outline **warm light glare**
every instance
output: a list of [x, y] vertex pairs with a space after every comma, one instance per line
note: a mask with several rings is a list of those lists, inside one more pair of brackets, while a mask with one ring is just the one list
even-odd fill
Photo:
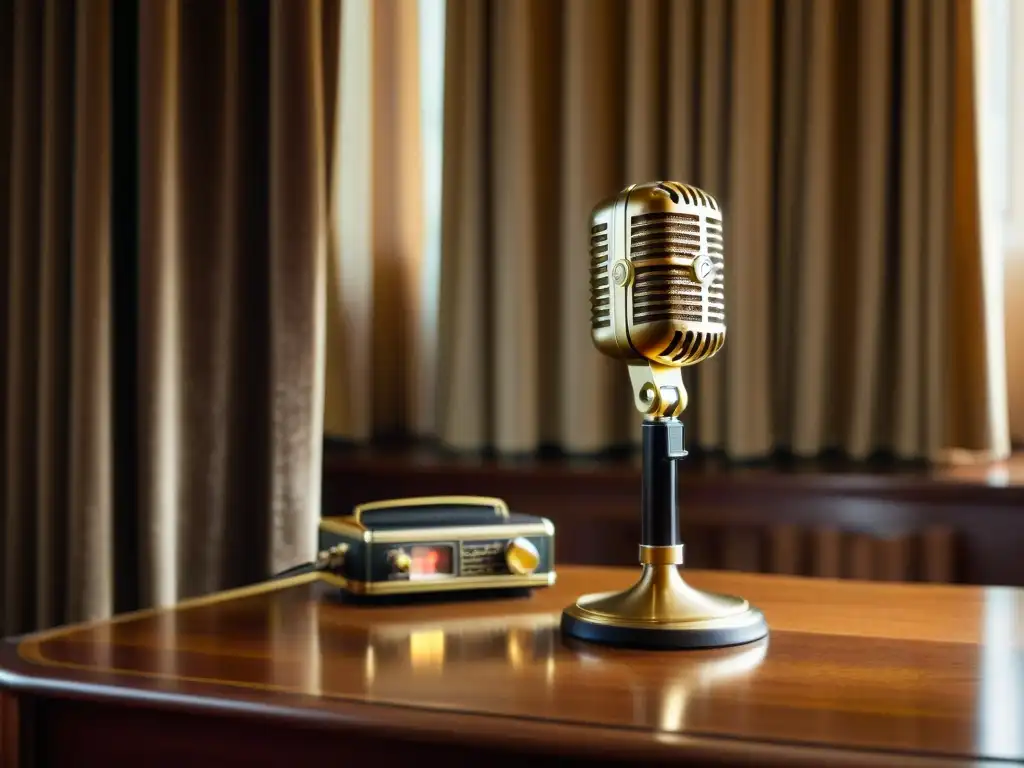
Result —
[[991, 588], [985, 591], [983, 643], [981, 647], [981, 683], [978, 700], [980, 729], [978, 735], [978, 749], [997, 759], [1010, 759], [1024, 750], [1024, 732], [1020, 725], [1024, 720], [1024, 692], [1020, 683], [1024, 680], [1024, 665], [1021, 661], [1022, 628], [1024, 628], [1024, 601], [1012, 590], [1004, 588]]
[[443, 666], [445, 651], [445, 633], [441, 630], [414, 631], [410, 635], [410, 657], [413, 668], [418, 669], [434, 668], [438, 670]]
[[741, 676], [751, 672], [762, 664], [767, 655], [768, 643], [764, 641], [751, 647], [719, 659], [710, 660], [700, 666], [700, 679], [704, 682], [715, 682], [728, 678]]
[[364, 680], [367, 687], [371, 686], [374, 682], [376, 675], [376, 665], [375, 650], [373, 645], [367, 646], [364, 658]]
[[674, 685], [665, 692], [659, 718], [659, 725], [662, 730], [673, 731], [682, 729], [685, 716], [687, 696], [686, 688], [681, 685]]

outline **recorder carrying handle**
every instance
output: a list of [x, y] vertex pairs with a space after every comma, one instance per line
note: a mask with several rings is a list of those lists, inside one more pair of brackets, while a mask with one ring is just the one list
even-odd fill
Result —
[[510, 515], [506, 503], [499, 498], [463, 496], [437, 496], [431, 497], [410, 498], [373, 502], [356, 507], [354, 514], [356, 520], [367, 527], [379, 529], [409, 527], [425, 528], [464, 525], [468, 526], [501, 524], [506, 523]]

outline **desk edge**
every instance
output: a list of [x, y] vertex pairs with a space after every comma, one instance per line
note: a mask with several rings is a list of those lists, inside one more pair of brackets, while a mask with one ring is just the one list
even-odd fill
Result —
[[[838, 747], [821, 744], [770, 741], [710, 734], [677, 734], [594, 724], [529, 719], [507, 715], [438, 711], [389, 703], [332, 701], [330, 709], [265, 703], [250, 695], [222, 698], [212, 695], [151, 691], [87, 682], [46, 678], [12, 671], [0, 663], [0, 691], [19, 701], [26, 696], [36, 699], [96, 702], [100, 704], [138, 706], [186, 714], [232, 716], [271, 720], [290, 726], [375, 734], [381, 738], [420, 742], [450, 741], [452, 731], [460, 733], [460, 743], [528, 752], [556, 752], [567, 757], [617, 757], [661, 763], [681, 760], [746, 763], [752, 760], [767, 766], [889, 766], [896, 756], [904, 766], [998, 766], [1005, 762], [964, 755], [932, 755], [896, 750]], [[12, 646], [8, 642], [0, 653], [0, 662], [6, 661]], [[397, 710], [404, 713], [400, 723], [387, 716]]]

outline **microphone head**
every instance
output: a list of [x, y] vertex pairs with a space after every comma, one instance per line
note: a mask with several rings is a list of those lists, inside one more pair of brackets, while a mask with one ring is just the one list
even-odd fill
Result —
[[723, 345], [726, 333], [723, 271], [723, 235], [721, 210], [715, 198], [695, 187], [671, 181], [659, 181], [629, 186], [613, 198], [600, 202], [591, 213], [591, 319], [593, 344], [603, 353], [620, 359], [645, 360], [673, 367], [688, 366], [711, 358]]

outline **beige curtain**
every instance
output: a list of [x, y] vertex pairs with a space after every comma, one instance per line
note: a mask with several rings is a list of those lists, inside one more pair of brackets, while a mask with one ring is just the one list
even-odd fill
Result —
[[[1012, 127], [1009, 163], [1010, 231], [1004, 244], [1005, 260], [1004, 287], [1004, 319], [1006, 336], [1008, 399], [1011, 438], [1018, 449], [1024, 448], [1024, 344], [1020, 343], [1020, 335], [1024, 328], [1024, 175], [1015, 171], [1024, 167], [1024, 121], [1024, 44], [1024, 4], [1014, 3], [1007, 6], [1010, 25], [1010, 53], [1009, 93], [1004, 95], [1009, 97], [1009, 123]], [[1003, 33], [996, 16], [988, 30], [991, 35]], [[979, 41], [979, 49], [984, 42]]]
[[1005, 323], [1008, 342], [1007, 347], [1008, 408], [1009, 414], [1011, 440], [1018, 449], [1024, 445], [1024, 345], [1019, 342], [1019, 335], [1024, 328], [1024, 249], [1007, 252], [1005, 287]]
[[686, 417], [694, 445], [746, 460], [783, 448], [805, 456], [836, 448], [858, 458], [883, 450], [901, 457], [943, 458], [954, 448], [990, 455], [1007, 451], [1004, 385], [994, 377], [1004, 352], [988, 332], [978, 177], [970, 0], [864, 0], [854, 3], [826, 0], [448, 0], [443, 253], [438, 414], [440, 439], [458, 448], [526, 452], [548, 444], [584, 454], [635, 441], [637, 428], [623, 367], [601, 358], [589, 342], [587, 213], [597, 201], [634, 182], [666, 177], [696, 184], [718, 197], [725, 211], [729, 341], [715, 359], [685, 372], [691, 402]]
[[0, 5], [0, 177], [4, 182], [0, 200], [0, 418], [3, 427], [0, 603], [3, 634], [155, 604], [259, 578], [312, 556], [319, 510], [325, 289], [340, 13], [338, 2], [302, 1], [238, 2], [18, 0]]
[[424, 303], [424, 172], [422, 154], [419, 6], [418, 0], [345, 0], [343, 6], [340, 105], [336, 126], [338, 150], [332, 186], [332, 235], [329, 263], [325, 403], [325, 431], [330, 438], [360, 443], [369, 439], [428, 430], [433, 415], [422, 394], [434, 372], [430, 346], [424, 339], [433, 307]]

